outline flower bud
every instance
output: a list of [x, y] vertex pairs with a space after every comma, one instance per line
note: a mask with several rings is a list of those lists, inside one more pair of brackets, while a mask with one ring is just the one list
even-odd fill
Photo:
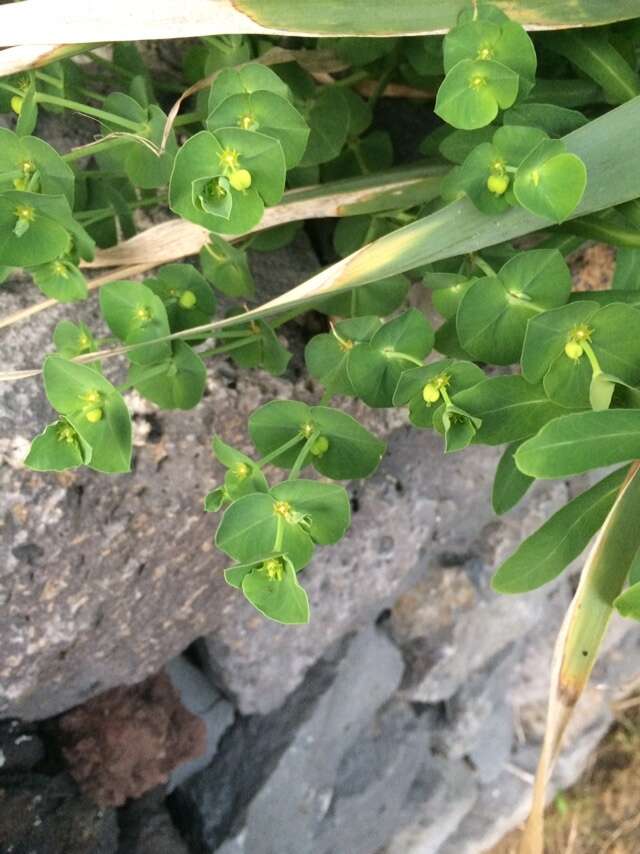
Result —
[[98, 407], [88, 410], [85, 414], [86, 419], [91, 423], [95, 424], [102, 420], [103, 416], [103, 409]]
[[508, 188], [509, 184], [509, 178], [507, 175], [491, 174], [487, 180], [487, 189], [492, 193], [498, 196], [500, 196], [504, 194]]
[[437, 385], [433, 382], [428, 382], [424, 387], [422, 393], [423, 399], [427, 405], [431, 405], [439, 400], [441, 395], [440, 390]]
[[189, 290], [185, 290], [181, 295], [179, 299], [179, 304], [181, 308], [187, 309], [191, 309], [195, 307], [197, 300], [195, 294]]
[[310, 451], [311, 454], [317, 457], [321, 457], [325, 454], [329, 447], [329, 442], [327, 438], [321, 435], [314, 443], [311, 448]]
[[229, 176], [228, 180], [232, 188], [238, 191], [244, 191], [251, 187], [252, 181], [251, 173], [245, 169], [238, 169]]
[[572, 360], [576, 361], [582, 356], [584, 351], [582, 346], [575, 340], [571, 340], [566, 343], [564, 350], [565, 354]]

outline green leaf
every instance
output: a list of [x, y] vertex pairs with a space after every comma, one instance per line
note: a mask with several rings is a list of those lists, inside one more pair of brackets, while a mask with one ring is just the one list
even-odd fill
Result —
[[172, 355], [168, 361], [151, 367], [144, 364], [131, 364], [127, 379], [142, 396], [164, 409], [170, 410], [175, 409], [188, 410], [194, 408], [202, 398], [206, 382], [206, 369], [201, 359], [188, 344], [180, 340], [173, 341]]
[[533, 85], [537, 64], [536, 53], [532, 42], [526, 32], [520, 25], [508, 20], [499, 23], [488, 20], [478, 20], [456, 26], [444, 37], [444, 70], [447, 75], [457, 63], [464, 60], [495, 60], [518, 74], [520, 78], [520, 95], [527, 94]]
[[327, 446], [321, 454], [310, 453], [305, 464], [312, 464], [321, 474], [334, 479], [349, 479], [367, 477], [377, 468], [386, 446], [349, 415], [338, 410], [323, 406], [309, 407], [302, 403], [294, 401], [271, 401], [252, 413], [249, 420], [249, 433], [258, 451], [264, 456], [269, 455], [299, 435], [300, 443], [274, 458], [270, 463], [285, 468], [292, 468], [302, 447], [301, 442], [316, 431], [327, 440]]
[[91, 368], [53, 355], [46, 358], [43, 370], [45, 389], [49, 402], [71, 425], [92, 451], [89, 464], [91, 468], [108, 473], [126, 472], [130, 470], [131, 453], [132, 449], [131, 420], [125, 403], [118, 391], [99, 373]]
[[[234, 234], [244, 233], [254, 227], [261, 219], [265, 204], [276, 204], [284, 192], [285, 163], [282, 148], [278, 141], [264, 135], [239, 128], [223, 128], [215, 134], [203, 131], [192, 136], [176, 155], [169, 191], [170, 207], [179, 215], [214, 232]], [[236, 169], [246, 169], [251, 174], [251, 184], [247, 189], [237, 190], [231, 186], [228, 179], [233, 170], [225, 158], [231, 158]], [[216, 198], [220, 203], [218, 207], [211, 207]]]
[[301, 515], [309, 520], [307, 530], [314, 542], [322, 545], [335, 544], [343, 537], [350, 524], [351, 516], [349, 499], [345, 489], [340, 485], [308, 480], [297, 479], [282, 482], [273, 487], [270, 493], [278, 502], [285, 502], [290, 505], [292, 513]]
[[304, 111], [304, 116], [309, 126], [310, 132], [307, 147], [300, 164], [305, 167], [317, 165], [335, 159], [340, 153], [345, 143], [349, 127], [349, 107], [347, 99], [341, 89], [334, 87], [322, 87], [311, 103], [311, 107]]
[[573, 413], [553, 420], [520, 447], [516, 454], [516, 463], [523, 473], [542, 478], [556, 478], [582, 473], [591, 469], [615, 464], [640, 457], [640, 410], [619, 410]]
[[[98, 347], [89, 328], [85, 324], [81, 323], [75, 324], [67, 320], [62, 320], [56, 326], [53, 337], [54, 344], [56, 348], [57, 353], [67, 359], [72, 359], [77, 356], [96, 351]], [[96, 370], [96, 363], [92, 363], [92, 367]]]
[[541, 311], [559, 306], [568, 300], [571, 289], [571, 277], [567, 266], [558, 250], [541, 250], [520, 253], [508, 261], [501, 269], [498, 275], [475, 280], [464, 294], [458, 308], [456, 324], [461, 346], [475, 358], [501, 365], [511, 364], [519, 361], [528, 321]]
[[515, 442], [507, 446], [497, 466], [492, 493], [492, 504], [494, 511], [497, 515], [502, 515], [517, 505], [534, 481], [534, 478], [525, 475], [517, 468], [514, 458], [515, 453], [520, 443]]
[[288, 556], [296, 570], [303, 568], [310, 561], [314, 548], [313, 541], [307, 532], [303, 530], [295, 510], [286, 517], [276, 509], [276, 501], [271, 494], [255, 493], [240, 498], [233, 502], [225, 512], [216, 534], [216, 545], [229, 556], [242, 563], [262, 560], [265, 554], [274, 552], [279, 525], [282, 525], [282, 552]]
[[320, 455], [312, 453], [312, 463], [315, 469], [323, 475], [336, 480], [343, 480], [369, 477], [377, 468], [386, 450], [386, 444], [378, 439], [351, 416], [339, 410], [322, 406], [311, 407], [311, 425], [328, 441], [328, 447]]
[[35, 266], [48, 263], [66, 254], [70, 247], [70, 236], [65, 226], [49, 216], [42, 208], [42, 199], [36, 194], [14, 191], [8, 191], [0, 195], [0, 264], [12, 267]]
[[584, 162], [578, 156], [566, 152], [564, 144], [559, 140], [544, 140], [535, 148], [518, 169], [513, 186], [515, 196], [519, 203], [533, 214], [557, 222], [562, 222], [574, 211], [582, 199], [587, 184], [587, 173]]
[[200, 253], [200, 263], [203, 275], [215, 288], [230, 297], [252, 297], [255, 293], [255, 283], [249, 267], [246, 252], [239, 250], [223, 239], [214, 234], [210, 234], [208, 243], [204, 245]]
[[108, 284], [100, 290], [100, 306], [104, 319], [115, 336], [128, 345], [139, 345], [151, 342], [143, 346], [139, 346], [127, 353], [131, 362], [138, 365], [147, 365], [164, 361], [171, 356], [171, 345], [169, 341], [158, 340], [170, 334], [166, 309], [161, 299], [147, 286], [137, 282], [121, 281]]
[[581, 127], [587, 123], [587, 119], [581, 112], [554, 104], [536, 103], [517, 103], [503, 114], [503, 121], [506, 126], [513, 125], [532, 126], [540, 129], [552, 137], [561, 137]]
[[635, 71], [609, 41], [607, 33], [602, 31], [554, 33], [547, 37], [546, 43], [598, 84], [602, 88], [609, 103], [620, 104], [640, 94], [640, 79]]
[[68, 422], [62, 420], [58, 420], [46, 428], [43, 433], [34, 439], [24, 463], [28, 468], [38, 471], [60, 471], [90, 463], [91, 449]]
[[259, 492], [268, 492], [268, 483], [261, 469], [252, 459], [226, 444], [216, 435], [213, 440], [213, 450], [216, 457], [228, 470], [225, 476], [224, 487], [222, 491], [222, 501], [214, 509], [218, 510], [225, 500], [234, 500], [248, 494]]
[[636, 620], [640, 620], [640, 583], [633, 584], [615, 599], [613, 605], [622, 617], [628, 618]]
[[269, 92], [285, 99], [289, 98], [289, 88], [277, 74], [265, 65], [256, 62], [247, 64], [236, 68], [227, 68], [221, 71], [216, 78], [210, 90], [208, 108], [210, 113], [217, 109], [224, 101], [233, 96], [240, 95], [249, 95], [256, 92]]
[[401, 374], [418, 360], [424, 359], [431, 349], [434, 342], [433, 331], [423, 314], [415, 309], [411, 309], [398, 317], [385, 323], [374, 335], [369, 343], [363, 343], [353, 350], [350, 356], [347, 367], [349, 378], [357, 395], [368, 405], [374, 407], [391, 407], [394, 392]]
[[530, 320], [526, 329], [521, 360], [523, 377], [531, 383], [540, 383], [555, 360], [563, 354], [565, 346], [573, 329], [583, 324], [587, 325], [598, 309], [589, 301], [578, 301], [546, 312]]
[[228, 355], [242, 368], [246, 369], [260, 366], [275, 376], [283, 374], [286, 369], [291, 358], [291, 353], [280, 342], [275, 330], [265, 321], [258, 320], [249, 324], [238, 325], [235, 329], [239, 332], [246, 331], [247, 337], [243, 346], [233, 350]]
[[216, 312], [216, 300], [210, 286], [204, 278], [191, 264], [169, 264], [159, 269], [156, 278], [147, 279], [145, 283], [162, 301], [166, 310], [171, 332], [183, 331], [209, 322]]
[[7, 129], [0, 128], [0, 191], [10, 189], [29, 190], [49, 195], [63, 194], [71, 206], [74, 201], [74, 172], [55, 150], [44, 140], [29, 136], [22, 138]]
[[270, 578], [264, 568], [264, 564], [255, 567], [243, 577], [241, 588], [248, 601], [261, 613], [268, 618], [287, 625], [307, 624], [309, 620], [309, 606], [307, 594], [298, 581], [295, 570], [290, 560], [285, 555], [281, 559], [284, 570], [282, 578]]
[[538, 588], [558, 576], [586, 547], [593, 536], [603, 524], [614, 502], [627, 473], [627, 467], [614, 472], [566, 504], [520, 545], [516, 550], [497, 570], [492, 580], [492, 587], [499, 593], [522, 593]]
[[208, 129], [215, 132], [222, 128], [239, 127], [252, 131], [259, 131], [266, 136], [275, 138], [281, 143], [287, 169], [293, 168], [301, 161], [309, 136], [309, 128], [301, 115], [285, 98], [268, 91], [257, 91], [251, 94], [239, 94], [231, 96], [224, 100], [209, 114], [206, 123]]
[[[478, 441], [491, 445], [496, 445], [519, 440], [532, 435], [548, 422], [562, 413], [562, 409], [547, 398], [543, 390], [526, 382], [520, 375], [510, 375], [487, 379], [472, 388], [455, 395], [453, 402], [481, 420], [482, 424], [478, 432]], [[524, 473], [536, 475], [523, 468]]]
[[85, 299], [88, 294], [87, 282], [79, 268], [70, 262], [62, 259], [58, 259], [49, 263], [28, 269], [35, 283], [45, 295], [62, 303], [66, 303]]
[[382, 317], [390, 314], [402, 305], [407, 296], [410, 286], [410, 280], [405, 275], [399, 275], [368, 284], [361, 288], [355, 289], [338, 294], [318, 303], [317, 309], [328, 315], [346, 317], [371, 316], [378, 316]]
[[499, 109], [506, 109], [514, 103], [518, 92], [518, 74], [496, 61], [463, 59], [450, 69], [437, 94], [435, 112], [445, 121], [454, 127], [465, 130], [472, 130], [490, 124], [498, 114]]
[[443, 387], [449, 395], [454, 395], [485, 380], [485, 374], [479, 367], [470, 362], [447, 359], [434, 362], [425, 366], [412, 368], [403, 372], [399, 380], [393, 396], [393, 406], [409, 405], [410, 422], [420, 428], [432, 428], [434, 415], [443, 402], [441, 391]]
[[325, 333], [314, 336], [308, 343], [305, 349], [305, 361], [310, 375], [321, 382], [332, 394], [340, 395], [355, 396], [355, 392], [348, 376], [348, 363], [352, 350], [364, 341], [369, 341], [382, 324], [380, 317], [356, 317], [337, 323], [334, 328], [335, 333]]

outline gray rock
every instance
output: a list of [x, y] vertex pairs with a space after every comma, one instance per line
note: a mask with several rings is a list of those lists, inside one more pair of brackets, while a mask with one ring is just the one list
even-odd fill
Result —
[[[2, 522], [0, 553], [0, 637], [4, 652], [0, 672], [0, 715], [36, 719], [53, 715], [113, 686], [137, 683], [186, 648], [198, 636], [215, 631], [224, 611], [234, 612], [243, 602], [224, 582], [221, 571], [227, 561], [211, 544], [217, 521], [202, 510], [202, 499], [222, 473], [209, 451], [212, 432], [247, 447], [246, 421], [253, 408], [277, 396], [309, 397], [308, 390], [261, 373], [240, 374], [224, 361], [213, 367], [206, 396], [196, 409], [189, 412], [161, 412], [134, 394], [126, 396], [134, 413], [134, 473], [110, 477], [89, 471], [54, 474], [33, 473], [21, 467], [30, 439], [54, 418], [38, 379], [0, 384], [0, 518]], [[59, 307], [0, 332], [0, 350], [4, 367], [33, 367], [51, 348], [51, 335], [56, 322], [65, 315], [97, 326], [95, 298], [77, 306]], [[3, 312], [9, 313], [41, 299], [34, 286], [25, 282], [3, 287]], [[301, 275], [302, 255], [286, 279], [287, 264], [276, 267], [282, 288], [293, 285]], [[316, 265], [309, 249], [305, 257], [309, 273]]]
[[117, 854], [189, 854], [188, 848], [174, 825], [165, 804], [165, 790], [160, 786], [136, 801], [131, 801], [119, 811], [120, 843]]
[[24, 724], [17, 720], [6, 720], [0, 722], [0, 781], [3, 774], [30, 771], [45, 758], [45, 746], [35, 727]]
[[[363, 769], [348, 752], [360, 739], [373, 756], [372, 767], [384, 746], [366, 736], [377, 709], [395, 692], [402, 674], [402, 661], [397, 651], [381, 633], [370, 628], [350, 641], [343, 656], [341, 648], [314, 668], [313, 676], [278, 710], [265, 717], [254, 716], [240, 721], [225, 739], [220, 752], [209, 768], [192, 778], [173, 795], [173, 803], [196, 850], [228, 854], [310, 854], [317, 851], [316, 840], [327, 828], [335, 796], [341, 801], [340, 784], [349, 785], [339, 774], [343, 760], [350, 769], [354, 797], [363, 781]], [[349, 797], [348, 787], [341, 793]]]
[[207, 738], [207, 747], [202, 756], [178, 766], [171, 773], [168, 788], [169, 792], [209, 764], [217, 750], [219, 741], [223, 734], [233, 722], [234, 716], [233, 708], [210, 683], [201, 672], [183, 656], [178, 656], [166, 665], [165, 669], [174, 687], [178, 691], [182, 704], [191, 712], [199, 716], [205, 722]]
[[478, 789], [473, 773], [466, 763], [455, 761], [446, 761], [434, 756], [424, 766], [410, 789], [405, 805], [405, 818], [404, 825], [383, 850], [382, 854], [434, 854], [442, 843], [453, 834], [463, 819], [473, 807], [478, 797]]
[[5, 854], [84, 854], [116, 854], [118, 843], [118, 831], [115, 811], [111, 810], [102, 810], [80, 794], [68, 775], [62, 774], [54, 778], [33, 774], [3, 778], [0, 782], [0, 850]]

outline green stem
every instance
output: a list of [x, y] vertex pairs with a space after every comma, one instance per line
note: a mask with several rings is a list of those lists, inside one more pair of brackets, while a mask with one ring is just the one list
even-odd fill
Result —
[[298, 478], [299, 474], [305, 463], [306, 458], [310, 452], [311, 448], [320, 435], [319, 431], [314, 431], [307, 439], [304, 445], [300, 451], [288, 476], [287, 480], [294, 480]]
[[496, 274], [495, 270], [482, 258], [475, 254], [471, 256], [472, 265], [473, 263], [479, 269], [487, 276], [495, 276]]
[[583, 349], [587, 356], [591, 365], [594, 376], [596, 376], [602, 373], [602, 370], [594, 351], [591, 345], [588, 341], [579, 341], [580, 345]]
[[386, 358], [394, 360], [405, 360], [410, 362], [420, 367], [424, 366], [424, 362], [408, 354], [392, 350], [387, 351], [383, 351]]
[[567, 233], [573, 234], [608, 243], [617, 246], [631, 248], [640, 248], [640, 231], [636, 228], [626, 228], [622, 226], [609, 224], [594, 217], [583, 217], [558, 226], [558, 230]]
[[126, 137], [112, 137], [85, 144], [74, 149], [62, 156], [66, 162], [70, 162], [102, 152], [124, 144], [131, 144], [132, 140]]
[[298, 433], [294, 437], [265, 456], [256, 462], [256, 465], [261, 468], [268, 463], [275, 459], [300, 442], [304, 438], [302, 434]]
[[122, 393], [160, 374], [166, 373], [167, 365], [164, 364], [159, 366], [157, 365], [144, 372], [133, 382], [128, 382], [116, 387], [119, 392]]
[[332, 85], [339, 87], [350, 86], [355, 83], [368, 79], [369, 75], [366, 71], [361, 70], [350, 73], [352, 74], [335, 81]]
[[[96, 209], [92, 211], [83, 211], [75, 213], [75, 218], [85, 227], [114, 216], [114, 209], [110, 208], [104, 208], [102, 209]], [[129, 211], [133, 211], [142, 208], [158, 206], [161, 202], [156, 198], [139, 200], [124, 205]]]
[[276, 514], [276, 534], [274, 546], [274, 552], [281, 553], [283, 549], [284, 529], [284, 520], [280, 514]]
[[118, 125], [135, 133], [140, 133], [142, 128], [140, 124], [131, 121], [115, 114], [77, 102], [55, 96], [42, 93], [36, 93], [36, 101], [39, 103], [48, 104], [72, 110], [84, 115], [95, 118], [105, 122]]
[[0, 89], [22, 97], [25, 95], [24, 91], [17, 87], [12, 86], [12, 85], [5, 82], [0, 81]]
[[173, 127], [179, 127], [191, 124], [202, 122], [206, 119], [206, 115], [198, 112], [191, 112], [189, 113], [185, 113], [177, 117], [173, 123]]
[[388, 58], [386, 70], [381, 75], [374, 90], [368, 100], [368, 106], [373, 110], [377, 102], [384, 91], [392, 76], [397, 63], [397, 49], [396, 47]]
[[254, 335], [239, 341], [235, 341], [220, 347], [216, 347], [197, 353], [201, 358], [205, 358], [213, 356], [222, 355], [232, 351], [255, 343], [256, 338]]

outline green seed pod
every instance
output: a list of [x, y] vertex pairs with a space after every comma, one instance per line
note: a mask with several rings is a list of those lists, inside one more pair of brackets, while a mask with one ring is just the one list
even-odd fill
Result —
[[228, 180], [232, 188], [238, 191], [244, 191], [251, 187], [252, 181], [251, 173], [245, 169], [239, 169], [231, 174]]
[[188, 310], [194, 308], [196, 304], [197, 300], [195, 294], [189, 290], [185, 290], [181, 295], [179, 299], [179, 303], [180, 307]]
[[565, 346], [564, 351], [567, 356], [572, 360], [577, 361], [582, 356], [584, 351], [582, 346], [578, 342], [574, 340], [569, 340]]
[[104, 414], [102, 408], [97, 408], [89, 409], [85, 414], [86, 419], [91, 423], [97, 423], [102, 420]]
[[20, 116], [24, 102], [24, 98], [15, 94], [11, 99], [10, 104], [11, 108], [16, 115]]
[[422, 393], [423, 399], [427, 405], [431, 405], [439, 400], [441, 396], [440, 390], [435, 382], [430, 382], [425, 385]]
[[311, 454], [317, 457], [321, 457], [325, 454], [329, 447], [329, 442], [327, 438], [321, 435], [314, 443], [311, 448], [310, 451]]
[[487, 180], [487, 189], [492, 193], [498, 196], [500, 196], [504, 194], [508, 188], [509, 184], [509, 178], [507, 175], [491, 174]]

